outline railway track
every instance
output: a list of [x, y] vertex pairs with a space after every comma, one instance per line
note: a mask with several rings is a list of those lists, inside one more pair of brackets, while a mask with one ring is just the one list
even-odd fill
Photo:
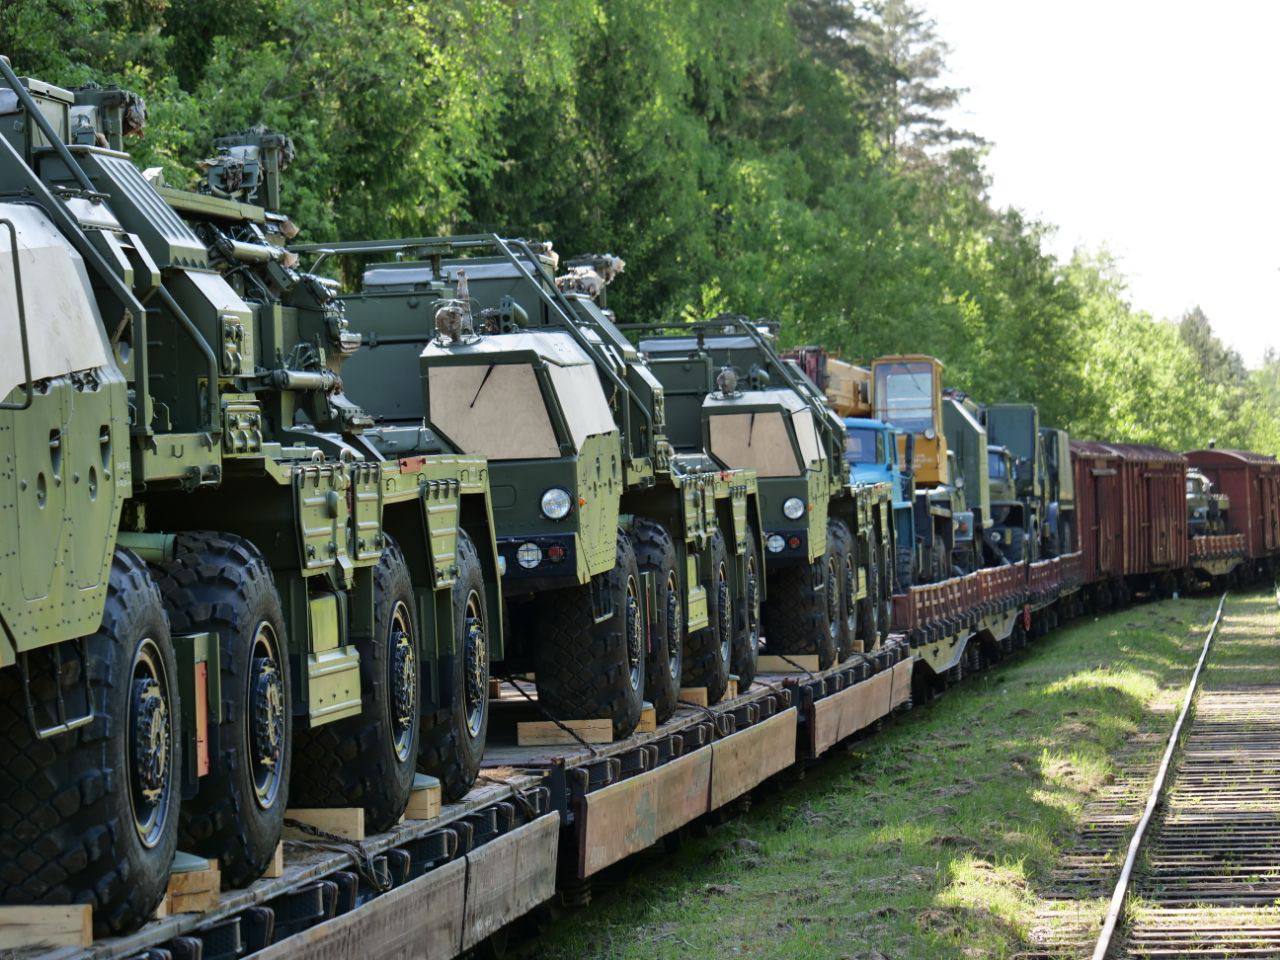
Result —
[[[1053, 876], [1061, 888], [1042, 918], [1049, 930], [1045, 949], [1025, 956], [1115, 958], [1280, 958], [1280, 641], [1280, 614], [1268, 596], [1225, 600], [1209, 633], [1160, 764], [1152, 773], [1149, 751], [1140, 751], [1130, 776], [1123, 777], [1119, 809], [1115, 797], [1099, 797], [1097, 845], [1070, 853]], [[1113, 874], [1119, 872], [1099, 934], [1100, 874]], [[1116, 826], [1134, 825], [1126, 857], [1119, 863]], [[1133, 781], [1151, 783], [1139, 816]]]

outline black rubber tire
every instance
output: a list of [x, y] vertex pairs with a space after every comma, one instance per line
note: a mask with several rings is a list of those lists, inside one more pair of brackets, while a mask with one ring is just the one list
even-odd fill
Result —
[[[177, 536], [175, 557], [154, 571], [174, 633], [213, 632], [219, 637], [222, 723], [210, 726], [210, 772], [200, 780], [197, 795], [182, 805], [181, 848], [218, 859], [224, 888], [241, 887], [261, 875], [272, 859], [280, 840], [289, 797], [292, 736], [292, 711], [287, 638], [280, 600], [268, 563], [252, 543], [236, 535], [219, 532], [188, 532]], [[276, 754], [264, 775], [268, 794], [261, 803], [255, 785], [250, 737], [254, 697], [249, 690], [256, 676], [260, 684], [258, 698], [272, 701], [276, 719], [263, 729]], [[255, 674], [255, 644], [261, 635], [264, 643], [274, 643], [274, 664]]]
[[881, 596], [881, 571], [878, 563], [872, 562], [867, 568], [867, 595], [860, 603], [860, 630], [864, 652], [872, 652], [880, 647], [884, 641], [883, 632], [886, 628], [883, 619], [883, 604]]
[[[490, 715], [488, 691], [490, 671], [488, 640], [494, 612], [489, 609], [482, 568], [474, 543], [464, 531], [460, 531], [456, 550], [459, 571], [452, 590], [454, 651], [466, 651], [468, 644], [474, 647], [474, 658], [469, 669], [467, 654], [442, 657], [442, 695], [447, 698], [447, 710], [423, 718], [417, 769], [440, 780], [445, 800], [455, 801], [465, 796], [475, 782], [481, 768]], [[472, 720], [468, 698], [477, 710], [476, 720]]]
[[854, 642], [858, 636], [856, 628], [856, 610], [850, 603], [851, 594], [845, 581], [853, 559], [852, 536], [843, 520], [827, 520], [827, 563], [832, 566], [829, 576], [836, 586], [831, 595], [835, 598], [836, 610], [835, 632], [836, 640], [836, 662], [843, 662], [854, 655]]
[[[406, 809], [416, 770], [419, 737], [421, 636], [416, 622], [413, 586], [405, 560], [397, 544], [390, 537], [374, 570], [374, 636], [353, 638], [360, 657], [360, 677], [363, 705], [360, 715], [295, 732], [291, 800], [297, 807], [363, 807], [367, 832], [382, 832], [395, 824]], [[395, 647], [404, 642], [409, 656], [399, 655], [408, 700], [397, 709], [393, 688]], [[408, 724], [397, 728], [395, 717], [408, 717]]]
[[[590, 585], [553, 591], [537, 598], [537, 635], [534, 657], [538, 695], [543, 706], [559, 719], [609, 718], [612, 722], [615, 740], [628, 736], [638, 724], [643, 703], [644, 673], [644, 609], [627, 612], [628, 581], [639, 587], [639, 571], [631, 541], [625, 532], [619, 530], [615, 567], [604, 575], [603, 589], [610, 597], [614, 614], [599, 624], [593, 621]], [[638, 622], [639, 633], [628, 640], [628, 629], [636, 630]], [[628, 649], [638, 641], [638, 651]]]
[[731, 671], [733, 633], [731, 575], [726, 547], [721, 533], [717, 530], [710, 539], [707, 549], [709, 563], [712, 573], [705, 585], [709, 625], [690, 634], [687, 641], [684, 669], [686, 687], [705, 687], [709, 704], [719, 702], [726, 692]]
[[825, 563], [820, 562], [786, 568], [769, 579], [769, 595], [763, 611], [765, 638], [769, 652], [787, 655], [818, 655], [819, 669], [826, 669], [836, 662], [837, 652], [833, 637], [827, 628], [825, 599], [826, 581]]
[[[115, 550], [101, 627], [84, 641], [86, 676], [95, 719], [80, 729], [45, 740], [36, 739], [29, 726], [19, 667], [0, 670], [0, 871], [0, 904], [91, 903], [95, 929], [100, 935], [121, 934], [140, 926], [153, 912], [165, 893], [178, 835], [183, 736], [179, 735], [181, 710], [177, 686], [177, 669], [161, 598], [142, 561], [126, 549]], [[169, 677], [167, 695], [170, 775], [161, 800], [167, 806], [148, 847], [135, 828], [130, 796], [129, 723], [134, 655], [148, 638], [153, 642], [148, 647]], [[55, 682], [48, 671], [33, 671], [32, 690], [38, 717], [56, 700]], [[77, 669], [64, 669], [62, 684], [69, 707], [82, 702], [75, 689], [86, 680]], [[80, 664], [70, 653], [63, 663]]]
[[853, 599], [857, 589], [857, 555], [852, 534], [844, 521], [835, 520], [828, 523], [828, 542], [834, 546], [837, 562], [837, 582], [839, 589], [839, 622], [837, 636], [837, 659], [842, 662], [850, 657], [857, 651], [862, 633], [859, 614], [860, 609], [859, 602]]
[[762, 581], [763, 572], [754, 530], [748, 530], [746, 551], [743, 558], [745, 593], [736, 607], [734, 640], [732, 649], [731, 670], [738, 677], [738, 693], [745, 692], [754, 681], [757, 671], [761, 633]]
[[662, 723], [674, 714], [683, 680], [686, 616], [684, 600], [685, 594], [674, 543], [670, 534], [661, 524], [650, 519], [637, 517], [630, 526], [639, 571], [652, 573], [655, 594], [653, 600], [654, 617], [648, 632], [649, 644], [646, 654], [645, 698], [653, 705], [657, 722]]

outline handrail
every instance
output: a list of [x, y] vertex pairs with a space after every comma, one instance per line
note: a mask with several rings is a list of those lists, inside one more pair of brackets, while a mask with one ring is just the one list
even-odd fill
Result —
[[27, 322], [21, 279], [21, 269], [16, 228], [10, 219], [0, 219], [0, 224], [8, 228], [12, 249], [15, 293], [17, 302], [17, 312], [25, 378], [24, 383], [25, 400], [20, 403], [0, 402], [0, 410], [26, 410], [32, 406], [34, 395]]

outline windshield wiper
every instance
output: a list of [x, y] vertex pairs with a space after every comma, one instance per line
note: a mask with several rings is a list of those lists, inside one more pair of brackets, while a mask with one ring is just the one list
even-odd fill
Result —
[[488, 367], [468, 407], [473, 409], [480, 394], [487, 382], [496, 365], [491, 363]]
[[751, 448], [755, 420], [756, 418], [756, 412], [750, 413], [748, 437], [747, 440], [747, 446]]

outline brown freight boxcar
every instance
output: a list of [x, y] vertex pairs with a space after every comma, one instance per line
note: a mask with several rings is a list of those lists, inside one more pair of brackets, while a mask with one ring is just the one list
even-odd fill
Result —
[[1244, 535], [1246, 555], [1253, 562], [1270, 561], [1280, 550], [1280, 463], [1273, 457], [1245, 451], [1217, 449], [1204, 449], [1189, 452], [1185, 455], [1190, 465], [1202, 471], [1229, 500], [1226, 520], [1228, 533]]
[[1081, 552], [1084, 588], [1091, 602], [1105, 608], [1115, 601], [1123, 583], [1120, 471], [1120, 458], [1116, 451], [1102, 443], [1072, 440], [1070, 444], [1074, 475], [1077, 526]]
[[1187, 462], [1182, 455], [1149, 445], [1107, 444], [1120, 455], [1123, 558], [1124, 573], [1131, 589], [1155, 589], [1164, 594], [1171, 594], [1181, 573], [1187, 568], [1189, 558], [1188, 521], [1185, 495]]

